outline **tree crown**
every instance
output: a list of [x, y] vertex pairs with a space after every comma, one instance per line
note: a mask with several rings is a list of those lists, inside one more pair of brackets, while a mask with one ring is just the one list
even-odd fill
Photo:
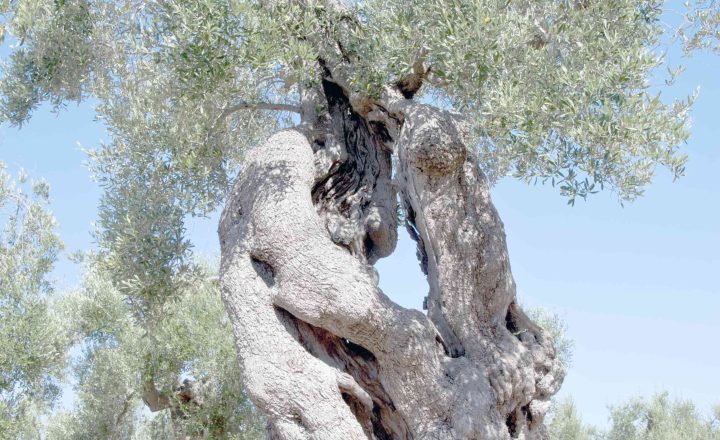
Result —
[[[291, 125], [307, 91], [320, 82], [322, 69], [328, 69], [350, 96], [378, 100], [385, 86], [422, 79], [419, 98], [461, 113], [468, 126], [469, 142], [478, 149], [479, 163], [492, 181], [509, 174], [528, 181], [552, 182], [570, 202], [604, 188], [613, 189], [623, 201], [635, 199], [652, 178], [657, 165], [666, 167], [674, 177], [683, 174], [685, 158], [678, 149], [687, 138], [689, 100], [665, 103], [649, 82], [663, 61], [658, 49], [663, 40], [661, 0], [559, 1], [456, 0], [276, 1], [211, 0], [198, 1], [152, 0], [139, 3], [127, 0], [21, 0], [2, 4], [5, 34], [12, 48], [0, 82], [0, 113], [10, 123], [22, 124], [42, 101], [60, 108], [68, 101], [94, 98], [98, 116], [111, 133], [111, 142], [91, 152], [92, 170], [105, 193], [101, 201], [97, 238], [117, 285], [132, 302], [137, 316], [149, 317], [192, 276], [191, 245], [185, 236], [184, 219], [189, 215], [206, 215], [222, 201], [244, 151], [280, 127]], [[683, 30], [689, 41], [712, 41], [705, 15], [691, 16]]]
[[[168, 174], [181, 173], [185, 195], [177, 198], [197, 206], [216, 199], [216, 185], [223, 185], [234, 158], [246, 147], [277, 127], [278, 120], [263, 103], [283, 104], [278, 109], [292, 110], [304, 88], [319, 80], [318, 59], [352, 92], [378, 96], [384, 86], [402, 80], [421, 60], [427, 67], [424, 93], [427, 98], [464, 114], [481, 155], [480, 164], [493, 179], [510, 173], [527, 180], [552, 181], [571, 200], [609, 186], [624, 199], [634, 199], [651, 179], [656, 165], [664, 165], [676, 176], [682, 174], [685, 157], [677, 152], [687, 136], [687, 102], [664, 103], [648, 81], [663, 59], [656, 48], [663, 33], [661, 1], [446, 1], [369, 1], [365, 2], [293, 1], [256, 2], [229, 0], [190, 2], [161, 0], [145, 2], [68, 0], [51, 2], [29, 0], [9, 3], [7, 29], [17, 41], [2, 82], [4, 118], [21, 124], [40, 101], [49, 100], [56, 105], [90, 95], [100, 98], [98, 112], [115, 137], [113, 150], [141, 151], [169, 167]], [[690, 37], [694, 47], [707, 40], [708, 28], [702, 27]], [[702, 11], [696, 8], [696, 20], [703, 25]]]

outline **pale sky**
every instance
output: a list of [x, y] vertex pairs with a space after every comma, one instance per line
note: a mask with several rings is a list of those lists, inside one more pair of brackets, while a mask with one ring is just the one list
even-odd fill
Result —
[[[569, 337], [575, 341], [574, 360], [560, 395], [572, 396], [584, 420], [599, 426], [607, 426], [607, 405], [618, 404], [630, 397], [668, 390], [672, 396], [690, 399], [706, 412], [720, 400], [720, 219], [720, 55], [698, 55], [684, 62], [689, 68], [666, 97], [684, 96], [700, 85], [700, 94], [692, 112], [693, 135], [684, 151], [690, 156], [685, 177], [673, 183], [668, 173], [661, 170], [643, 198], [622, 208], [612, 194], [599, 194], [570, 208], [553, 187], [529, 186], [509, 178], [500, 182], [491, 193], [507, 230], [511, 262], [521, 302], [532, 307], [543, 307], [560, 314], [567, 323]], [[69, 252], [92, 247], [91, 226], [97, 215], [97, 202], [100, 192], [82, 163], [87, 159], [81, 148], [93, 148], [106, 136], [102, 127], [93, 121], [94, 112], [89, 104], [71, 105], [57, 116], [46, 106], [37, 111], [31, 121], [20, 130], [0, 126], [0, 158], [13, 172], [22, 167], [34, 178], [44, 177], [51, 185], [52, 208], [60, 224], [60, 232]], [[382, 287], [390, 297], [406, 307], [420, 307], [428, 288], [415, 259], [414, 243], [404, 234], [394, 255], [378, 263]], [[191, 221], [189, 229], [199, 255], [217, 256], [216, 219]], [[61, 289], [71, 287], [78, 279], [78, 269], [64, 257], [53, 274]]]

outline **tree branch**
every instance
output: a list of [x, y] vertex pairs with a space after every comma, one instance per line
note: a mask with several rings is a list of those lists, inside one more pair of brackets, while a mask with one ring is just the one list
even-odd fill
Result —
[[403, 77], [396, 83], [396, 86], [406, 99], [411, 99], [420, 88], [430, 72], [431, 68], [424, 65], [427, 58], [428, 50], [424, 45], [415, 54], [412, 66], [412, 73], [409, 74]]
[[237, 104], [225, 108], [220, 115], [216, 118], [207, 134], [208, 138], [214, 134], [217, 128], [219, 123], [234, 113], [241, 110], [258, 110], [281, 111], [293, 112], [300, 114], [302, 111], [301, 107], [295, 105], [278, 103], [250, 102], [243, 101]]
[[131, 399], [135, 396], [135, 392], [132, 392], [126, 396], [123, 401], [123, 405], [121, 410], [118, 414], [115, 420], [115, 427], [119, 426], [125, 416], [130, 408]]
[[252, 102], [241, 102], [225, 109], [221, 115], [221, 119], [229, 116], [233, 113], [240, 110], [259, 110], [282, 111], [292, 112], [297, 113], [301, 113], [301, 107], [295, 105], [278, 103]]
[[170, 407], [171, 405], [170, 399], [165, 395], [159, 392], [156, 387], [153, 380], [150, 379], [145, 382], [145, 388], [143, 396], [143, 400], [149, 409], [153, 412], [161, 411]]

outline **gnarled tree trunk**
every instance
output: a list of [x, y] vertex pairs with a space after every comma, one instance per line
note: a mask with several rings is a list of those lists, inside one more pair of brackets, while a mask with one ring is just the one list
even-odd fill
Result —
[[[487, 184], [471, 148], [463, 140], [460, 124], [448, 113], [390, 91], [382, 99], [353, 106], [344, 89], [326, 72], [321, 88], [310, 94], [308, 109], [321, 104], [328, 110], [320, 115], [308, 112], [298, 127], [278, 133], [246, 155], [238, 181], [229, 198], [219, 228], [222, 256], [221, 289], [234, 328], [238, 354], [250, 398], [269, 418], [272, 439], [544, 439], [543, 419], [550, 397], [557, 391], [564, 375], [550, 342], [519, 308], [509, 264], [503, 226], [491, 202]], [[398, 306], [381, 292], [373, 263], [393, 252], [397, 238], [397, 204], [399, 199], [406, 214], [406, 225], [417, 244], [420, 263], [429, 281], [428, 315]]]

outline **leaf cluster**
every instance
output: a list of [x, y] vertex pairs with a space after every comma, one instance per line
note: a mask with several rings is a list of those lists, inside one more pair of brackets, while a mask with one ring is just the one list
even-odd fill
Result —
[[709, 49], [720, 54], [720, 6], [716, 0], [687, 0], [683, 2], [686, 10], [683, 16], [683, 22], [679, 28], [677, 34], [681, 39], [685, 52], [688, 54], [701, 49]]

